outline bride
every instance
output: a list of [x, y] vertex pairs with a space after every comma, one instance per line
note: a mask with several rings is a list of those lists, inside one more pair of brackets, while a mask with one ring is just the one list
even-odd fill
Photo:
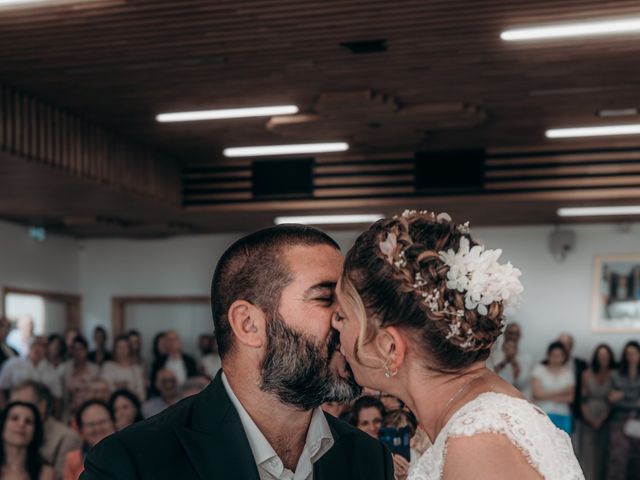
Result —
[[341, 351], [349, 363], [359, 384], [398, 396], [417, 416], [433, 443], [409, 472], [409, 480], [466, 479], [513, 479], [584, 480], [568, 437], [553, 425], [544, 413], [524, 399], [520, 392], [487, 369], [485, 362], [504, 325], [504, 310], [517, 305], [522, 289], [519, 279], [520, 272], [510, 264], [497, 263], [501, 251], [486, 250], [470, 238], [468, 224], [456, 225], [447, 214], [405, 211], [401, 216], [380, 220], [358, 238], [346, 257], [344, 271], [337, 289], [339, 307], [332, 324], [340, 332]]

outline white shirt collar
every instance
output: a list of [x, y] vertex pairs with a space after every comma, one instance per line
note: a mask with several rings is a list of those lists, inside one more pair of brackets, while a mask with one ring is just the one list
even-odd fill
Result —
[[296, 480], [304, 480], [312, 478], [313, 464], [321, 458], [334, 444], [334, 440], [326, 418], [320, 407], [313, 410], [304, 448], [297, 465], [294, 477], [287, 476], [282, 461], [240, 402], [233, 391], [224, 373], [221, 374], [222, 382], [233, 405], [238, 413], [253, 454], [256, 464], [260, 469], [264, 469], [276, 479], [285, 478], [292, 478]]

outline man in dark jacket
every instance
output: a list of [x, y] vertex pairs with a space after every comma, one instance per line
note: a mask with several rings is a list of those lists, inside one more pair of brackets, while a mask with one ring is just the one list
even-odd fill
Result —
[[342, 258], [337, 244], [322, 232], [308, 227], [288, 225], [270, 228], [245, 237], [231, 246], [218, 262], [212, 284], [212, 309], [222, 368], [212, 383], [201, 393], [182, 401], [158, 415], [105, 439], [87, 457], [82, 479], [152, 479], [253, 480], [274, 479], [313, 480], [393, 480], [393, 464], [388, 450], [375, 439], [322, 412], [320, 405], [327, 401], [348, 402], [361, 393], [339, 352], [337, 333], [330, 326], [336, 308], [334, 290], [342, 268]]

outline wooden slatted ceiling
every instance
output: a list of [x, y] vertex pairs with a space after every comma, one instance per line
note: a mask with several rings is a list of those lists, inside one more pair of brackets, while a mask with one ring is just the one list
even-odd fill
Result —
[[[634, 0], [604, 2], [592, 0], [463, 1], [435, 0], [388, 1], [339, 0], [308, 3], [291, 0], [246, 1], [169, 0], [86, 1], [75, 4], [0, 12], [0, 59], [6, 81], [41, 94], [61, 106], [81, 111], [93, 119], [170, 151], [187, 162], [216, 159], [224, 146], [281, 141], [279, 135], [264, 130], [264, 120], [247, 120], [216, 124], [156, 125], [153, 114], [168, 110], [283, 102], [298, 102], [304, 111], [312, 111], [314, 99], [323, 92], [372, 88], [397, 97], [404, 107], [447, 101], [470, 102], [488, 109], [490, 122], [466, 136], [432, 133], [427, 141], [441, 149], [468, 142], [490, 147], [548, 144], [541, 134], [547, 126], [596, 121], [593, 111], [617, 102], [640, 105], [638, 66], [627, 60], [640, 49], [640, 44], [625, 37], [540, 42], [527, 45], [504, 44], [498, 37], [502, 29], [517, 26], [592, 18], [640, 16], [640, 5]], [[338, 46], [340, 42], [384, 37], [389, 41], [388, 53], [355, 56]], [[397, 113], [384, 116], [377, 137], [393, 137], [393, 124], [405, 130], [430, 129], [419, 117], [408, 119]], [[368, 144], [393, 150], [415, 147], [418, 138], [397, 136], [396, 144], [379, 145], [370, 138], [356, 138], [354, 148], [367, 151]]]
[[[0, 216], [25, 221], [41, 218], [68, 225], [67, 231], [82, 235], [131, 234], [138, 232], [235, 231], [268, 224], [276, 212], [363, 210], [444, 205], [441, 209], [464, 212], [477, 223], [500, 224], [522, 221], [521, 209], [530, 223], [558, 221], [553, 210], [563, 202], [638, 201], [638, 141], [635, 137], [552, 141], [544, 139], [545, 128], [600, 123], [596, 110], [640, 106], [640, 65], [634, 61], [640, 50], [639, 36], [505, 44], [498, 36], [505, 28], [583, 19], [640, 17], [638, 0], [511, 0], [333, 0], [301, 2], [297, 0], [66, 0], [57, 5], [0, 10], [0, 80], [27, 93], [9, 108], [28, 114], [6, 127], [7, 139], [20, 147], [24, 163], [1, 164], [0, 192], [8, 185], [13, 196], [0, 197]], [[222, 147], [306, 141], [310, 138], [349, 141], [355, 156], [317, 158], [315, 199], [304, 202], [250, 202], [249, 161], [221, 159]], [[123, 137], [165, 152], [184, 164], [185, 211], [136, 201], [99, 189], [92, 196], [85, 182], [105, 177], [121, 181], [136, 192], [150, 187], [144, 159], [133, 172], [126, 162], [105, 161], [105, 149], [95, 156], [82, 139], [99, 137], [94, 127], [120, 133]], [[438, 150], [484, 147], [491, 153], [483, 195], [415, 198], [408, 160], [417, 147]], [[164, 111], [265, 104], [295, 103], [316, 122], [294, 128], [269, 125], [268, 118], [182, 124], [156, 124], [154, 114]], [[66, 163], [56, 172], [84, 172], [81, 179], [50, 174], [38, 158], [53, 162], [60, 157], [59, 143], [46, 142], [52, 132], [40, 127], [38, 119], [53, 123], [65, 139]], [[370, 91], [393, 99], [394, 109], [364, 101], [341, 108], [321, 103], [322, 97]], [[343, 41], [386, 38], [389, 49], [384, 53], [355, 56], [338, 45]], [[119, 146], [106, 156], [128, 157]], [[206, 174], [210, 166], [220, 169], [216, 175]], [[454, 108], [434, 114], [444, 104]], [[607, 121], [638, 121], [633, 117]], [[540, 159], [526, 152], [542, 152]]]
[[94, 181], [97, 185], [101, 183], [110, 187], [149, 197], [174, 205], [179, 203], [179, 186], [177, 178], [180, 172], [178, 164], [173, 160], [127, 140], [120, 136], [99, 128], [79, 118], [14, 89], [0, 84], [0, 151], [54, 168], [76, 177]]
[[[612, 189], [636, 187], [640, 197], [640, 149], [619, 149], [615, 150], [592, 150], [561, 152], [550, 152], [533, 154], [516, 152], [491, 155], [487, 157], [483, 188], [484, 194], [497, 193], [574, 190], [579, 189]], [[430, 196], [449, 196], [456, 192], [443, 191], [427, 194], [416, 191], [415, 186], [414, 159], [407, 155], [374, 160], [324, 157], [319, 157], [314, 164], [313, 198], [332, 199], [383, 197]], [[245, 160], [241, 165], [229, 166], [199, 164], [186, 167], [183, 173], [183, 203], [188, 207], [252, 201], [251, 163]], [[468, 191], [469, 195], [478, 197], [478, 191]]]

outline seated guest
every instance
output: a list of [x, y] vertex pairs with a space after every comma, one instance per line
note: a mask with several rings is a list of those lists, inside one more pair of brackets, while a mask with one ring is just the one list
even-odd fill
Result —
[[108, 404], [109, 400], [111, 396], [111, 391], [109, 385], [105, 380], [101, 378], [97, 378], [90, 383], [88, 387], [87, 400], [98, 400]]
[[131, 356], [131, 350], [127, 335], [123, 335], [116, 338], [114, 344], [114, 357], [113, 361], [108, 361], [102, 366], [101, 376], [109, 385], [111, 392], [120, 389], [125, 388], [137, 395], [141, 402], [146, 398], [146, 390], [142, 366], [135, 363]]
[[64, 363], [64, 382], [66, 413], [70, 416], [74, 416], [78, 407], [88, 399], [88, 390], [91, 382], [98, 378], [100, 371], [99, 366], [87, 360], [88, 352], [88, 343], [85, 338], [81, 336], [77, 336], [73, 342], [71, 352], [71, 359]]
[[17, 351], [20, 357], [24, 358], [28, 355], [30, 346], [33, 339], [34, 331], [34, 326], [32, 316], [24, 315], [18, 318], [17, 322], [16, 329], [10, 331], [7, 338], [7, 344]]
[[385, 413], [385, 408], [381, 401], [374, 397], [370, 396], [364, 396], [353, 402], [352, 411], [351, 423], [359, 429], [377, 439], [378, 435]]
[[[399, 429], [407, 427], [410, 429], [410, 436], [413, 445], [413, 439], [417, 431], [417, 421], [414, 415], [407, 411], [398, 409], [390, 411], [383, 417], [382, 427]], [[409, 469], [411, 465], [415, 464], [420, 457], [421, 453], [415, 450], [411, 446], [410, 451], [410, 461], [398, 454], [393, 454], [395, 476], [396, 480], [404, 480], [407, 478]]]
[[163, 357], [167, 354], [166, 345], [165, 331], [161, 331], [156, 334], [153, 339], [152, 346], [152, 352], [153, 356], [152, 360], [152, 364], [158, 361], [162, 357]]
[[65, 342], [67, 356], [70, 356], [71, 348], [72, 350], [72, 345], [74, 340], [77, 336], [81, 335], [81, 333], [77, 328], [71, 327], [66, 330], [64, 337], [64, 344]]
[[28, 357], [23, 359], [16, 357], [9, 360], [4, 364], [0, 373], [0, 389], [9, 390], [26, 380], [32, 380], [44, 384], [50, 391], [58, 403], [61, 399], [63, 394], [62, 383], [60, 376], [54, 367], [45, 359], [47, 344], [45, 337], [37, 337], [30, 346]]
[[91, 351], [88, 355], [88, 360], [98, 365], [98, 366], [102, 366], [105, 362], [111, 360], [112, 356], [110, 352], [106, 349], [107, 339], [107, 334], [105, 329], [101, 326], [97, 326], [94, 330], [93, 339], [95, 350]]
[[200, 369], [202, 374], [211, 380], [215, 377], [218, 371], [221, 367], [221, 360], [218, 351], [217, 343], [214, 337], [210, 335], [205, 335], [201, 337], [206, 337], [208, 342], [205, 348], [201, 343], [200, 347], [203, 355], [200, 361]]
[[337, 403], [339, 402], [325, 402], [321, 407], [323, 411], [335, 417], [339, 419], [344, 412], [348, 405]]
[[50, 364], [61, 374], [63, 368], [62, 366], [67, 357], [67, 349], [65, 341], [61, 335], [57, 334], [52, 334], [48, 336], [46, 357]]
[[398, 398], [390, 394], [384, 392], [380, 392], [379, 398], [385, 408], [387, 412], [404, 408], [403, 402]]
[[207, 378], [201, 376], [198, 376], [187, 379], [185, 382], [179, 389], [179, 399], [181, 400], [197, 394], [204, 390], [210, 382]]
[[510, 383], [527, 396], [531, 379], [530, 364], [519, 355], [519, 351], [518, 342], [512, 339], [505, 339], [502, 343], [502, 358], [493, 368], [494, 372], [506, 381]]
[[163, 368], [168, 368], [174, 372], [179, 388], [189, 378], [198, 375], [197, 365], [192, 356], [182, 353], [182, 346], [180, 337], [176, 331], [170, 330], [165, 333], [164, 337], [164, 341], [167, 353], [166, 355], [161, 357], [153, 364], [151, 374], [151, 385], [155, 385], [155, 378], [158, 371]]
[[612, 407], [610, 427], [609, 459], [607, 475], [607, 480], [615, 480], [636, 479], [640, 478], [640, 465], [638, 465], [638, 452], [640, 452], [640, 438], [628, 435], [625, 430], [628, 421], [634, 419], [640, 419], [640, 344], [636, 341], [630, 341], [624, 347], [618, 372], [612, 376], [613, 390], [609, 396]]
[[177, 382], [173, 371], [166, 369], [161, 369], [156, 376], [156, 389], [159, 393], [159, 395], [152, 397], [143, 404], [142, 410], [144, 418], [148, 418], [159, 413], [174, 403], [178, 400], [178, 395]]
[[563, 344], [568, 358], [566, 365], [572, 372], [574, 376], [574, 382], [575, 386], [574, 393], [574, 398], [570, 406], [573, 418], [575, 421], [579, 421], [582, 417], [582, 411], [581, 406], [582, 402], [581, 398], [582, 394], [582, 384], [583, 372], [588, 369], [588, 365], [586, 361], [573, 355], [574, 343], [574, 339], [572, 335], [566, 332], [559, 334], [557, 341]]
[[615, 360], [611, 348], [605, 344], [600, 344], [595, 349], [591, 363], [591, 368], [583, 373], [582, 390], [582, 409], [583, 427], [579, 433], [579, 440], [578, 457], [587, 480], [596, 480], [604, 477], [607, 457], [607, 449], [609, 432], [607, 420], [610, 414], [609, 395], [612, 389], [612, 378], [615, 367]]
[[532, 374], [533, 379], [532, 386], [533, 400], [549, 417], [552, 422], [560, 429], [570, 434], [573, 428], [572, 418], [570, 406], [574, 398], [575, 381], [574, 372], [567, 367], [568, 355], [562, 343], [556, 341], [549, 345], [547, 352], [547, 360], [535, 367]]
[[38, 411], [32, 404], [23, 402], [11, 402], [0, 415], [0, 430], [2, 437], [2, 448], [0, 448], [0, 478], [4, 480], [53, 480], [55, 476], [54, 469], [45, 463], [39, 452], [43, 434], [42, 423]]
[[6, 360], [13, 357], [18, 356], [18, 352], [7, 344], [6, 340], [11, 328], [10, 320], [7, 317], [0, 315], [0, 367], [4, 364]]
[[129, 341], [131, 352], [131, 357], [133, 362], [139, 365], [143, 365], [142, 350], [142, 341], [140, 331], [133, 329], [127, 333], [127, 337]]
[[81, 441], [77, 434], [70, 428], [54, 418], [51, 414], [53, 403], [53, 399], [47, 387], [37, 382], [31, 381], [26, 381], [14, 387], [11, 393], [10, 401], [20, 401], [34, 405], [38, 410], [43, 426], [44, 434], [40, 452], [45, 461], [54, 467], [57, 476], [61, 476], [65, 456], [70, 451], [79, 448]]
[[201, 334], [198, 338], [198, 349], [200, 353], [200, 358], [204, 357], [213, 351], [213, 342], [215, 341], [215, 337], [210, 334]]
[[522, 332], [521, 326], [516, 322], [510, 322], [505, 328], [503, 336], [499, 338], [492, 349], [492, 352], [487, 362], [489, 368], [520, 390], [526, 397], [530, 397], [531, 372], [533, 367], [533, 361], [531, 356], [520, 348], [520, 343]]
[[115, 432], [115, 425], [112, 411], [109, 409], [108, 405], [97, 400], [89, 400], [81, 405], [77, 410], [75, 421], [79, 428], [83, 443], [81, 448], [72, 451], [67, 454], [65, 460], [62, 480], [77, 480], [84, 469], [84, 459], [89, 450], [103, 439]]
[[143, 420], [141, 404], [136, 395], [126, 389], [119, 389], [112, 394], [108, 405], [114, 414], [116, 430], [119, 431], [134, 423]]

